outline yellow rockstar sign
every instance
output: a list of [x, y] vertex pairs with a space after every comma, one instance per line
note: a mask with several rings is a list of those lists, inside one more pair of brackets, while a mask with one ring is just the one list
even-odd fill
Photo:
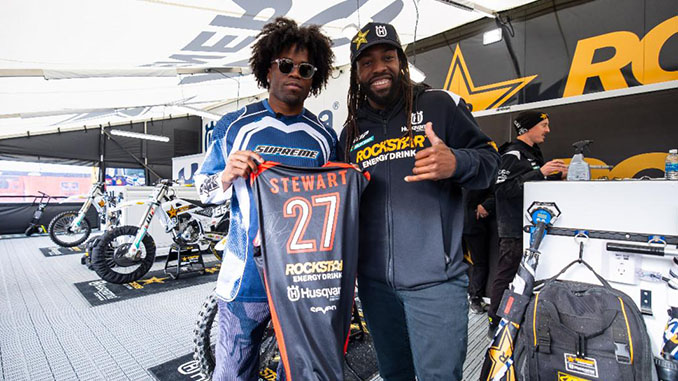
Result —
[[514, 79], [488, 85], [476, 86], [471, 77], [466, 63], [459, 45], [457, 45], [451, 62], [445, 82], [444, 88], [462, 97], [467, 103], [472, 105], [473, 111], [478, 111], [500, 107], [538, 75], [535, 75]]

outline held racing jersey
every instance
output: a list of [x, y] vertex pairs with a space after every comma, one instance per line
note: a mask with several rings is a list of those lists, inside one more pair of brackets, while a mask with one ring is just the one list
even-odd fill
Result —
[[540, 169], [544, 162], [542, 153], [538, 145], [531, 146], [518, 139], [512, 142], [502, 145], [500, 151], [502, 152], [501, 163], [496, 182], [495, 191], [495, 197], [499, 238], [522, 238], [523, 210], [523, 184], [528, 181], [555, 180], [562, 178], [560, 173], [546, 177], [542, 173]]
[[342, 163], [328, 163], [321, 168], [290, 167], [267, 161], [251, 177], [255, 184], [253, 193], [257, 204], [260, 228], [261, 255], [255, 255], [255, 261], [263, 272], [263, 277], [282, 359], [288, 381], [304, 380], [343, 380], [343, 357], [350, 327], [358, 257], [358, 215], [361, 194], [367, 185], [369, 177], [350, 165]]
[[[466, 267], [462, 262], [461, 242], [464, 220], [464, 208], [461, 192], [461, 186], [471, 189], [486, 189], [496, 177], [499, 156], [492, 141], [480, 130], [463, 100], [458, 96], [447, 91], [415, 88], [415, 97], [412, 114], [406, 116], [412, 119], [413, 142], [407, 136], [406, 117], [402, 98], [392, 108], [382, 111], [375, 110], [366, 105], [358, 110], [357, 121], [359, 134], [351, 144], [348, 160], [370, 173], [371, 179], [361, 201], [359, 246], [360, 252], [358, 273], [363, 276], [384, 282], [397, 289], [417, 289], [444, 282], [464, 272]], [[453, 152], [457, 160], [456, 170], [451, 178], [437, 181], [404, 182], [404, 177], [412, 174], [415, 153], [431, 145], [424, 132], [426, 122], [432, 122], [434, 132]], [[339, 140], [338, 154], [343, 156], [346, 130]]]
[[[276, 115], [266, 100], [248, 105], [242, 109], [225, 115], [216, 126], [205, 158], [196, 176], [196, 184], [202, 201], [206, 203], [224, 203], [227, 198], [227, 192], [222, 188], [221, 179], [229, 154], [241, 150], [249, 150], [259, 153], [264, 159], [301, 167], [318, 167], [335, 158], [336, 133], [321, 123], [315, 115], [304, 109], [301, 114], [294, 116], [286, 116]], [[216, 291], [218, 296], [224, 300], [230, 301], [236, 298], [241, 301], [266, 301], [266, 295], [260, 278], [252, 259], [253, 243], [258, 227], [258, 220], [250, 183], [241, 177], [232, 182], [231, 217], [226, 247], [224, 251]]]

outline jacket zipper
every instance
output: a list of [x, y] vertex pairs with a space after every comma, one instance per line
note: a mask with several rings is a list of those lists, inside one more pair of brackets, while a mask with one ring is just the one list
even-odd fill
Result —
[[[395, 288], [394, 283], [394, 271], [393, 244], [392, 223], [391, 200], [391, 175], [390, 160], [385, 160], [387, 167], [387, 183], [386, 206], [385, 210], [386, 214], [388, 244], [387, 261], [387, 267], [386, 282], [390, 287]], [[388, 119], [382, 119], [383, 130], [384, 134], [384, 140], [388, 139]]]

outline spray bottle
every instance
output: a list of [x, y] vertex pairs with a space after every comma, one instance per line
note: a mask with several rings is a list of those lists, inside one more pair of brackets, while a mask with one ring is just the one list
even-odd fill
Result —
[[573, 147], [575, 148], [575, 154], [572, 159], [569, 165], [568, 169], [567, 180], [571, 181], [590, 180], [591, 178], [590, 166], [584, 159], [584, 150], [594, 141], [590, 140], [584, 140], [573, 143]]

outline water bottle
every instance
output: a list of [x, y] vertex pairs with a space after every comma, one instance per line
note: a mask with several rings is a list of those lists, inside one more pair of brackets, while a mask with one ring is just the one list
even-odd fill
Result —
[[671, 149], [666, 159], [665, 164], [665, 176], [667, 180], [678, 180], [678, 149]]

